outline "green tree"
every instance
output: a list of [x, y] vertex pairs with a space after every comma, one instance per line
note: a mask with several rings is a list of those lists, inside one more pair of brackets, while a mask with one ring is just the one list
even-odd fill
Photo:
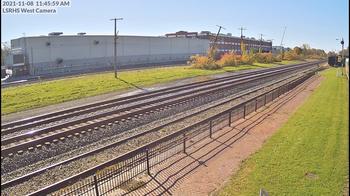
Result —
[[309, 44], [303, 44], [302, 47], [302, 49], [304, 57], [308, 55], [308, 50], [310, 50], [310, 48]]

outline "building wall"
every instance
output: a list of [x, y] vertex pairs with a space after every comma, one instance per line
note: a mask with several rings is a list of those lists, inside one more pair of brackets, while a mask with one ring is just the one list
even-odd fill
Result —
[[[16, 39], [11, 42], [12, 48], [23, 48], [26, 55], [26, 63], [29, 64], [30, 75], [62, 74], [72, 72], [80, 72], [92, 70], [108, 69], [113, 67], [114, 57], [114, 36], [99, 36], [85, 35], [83, 36], [53, 36], [29, 37]], [[198, 54], [204, 54], [207, 50], [209, 46], [209, 41], [200, 39], [190, 38], [177, 38], [157, 37], [135, 36], [119, 36], [117, 43], [117, 66], [124, 67], [156, 63], [160, 63], [179, 62], [188, 60], [191, 55]]]
[[[219, 34], [216, 45], [218, 49], [220, 52], [224, 52], [233, 51], [237, 53], [241, 53], [241, 38], [232, 36], [220, 36]], [[271, 52], [272, 50], [272, 42], [264, 41], [262, 41], [254, 39], [243, 38], [243, 42], [248, 53], [251, 49], [255, 49], [253, 50], [258, 51], [260, 47], [262, 51], [263, 52]], [[211, 35], [208, 34], [204, 35], [199, 35], [198, 37], [202, 39], [205, 39], [210, 40], [210, 45], [212, 45], [215, 39], [216, 35], [210, 34]]]

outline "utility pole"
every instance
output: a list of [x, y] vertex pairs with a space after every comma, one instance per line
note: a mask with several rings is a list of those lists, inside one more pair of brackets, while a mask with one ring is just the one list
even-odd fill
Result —
[[258, 34], [260, 35], [259, 50], [259, 53], [261, 53], [261, 48], [264, 34], [260, 34], [262, 33]]
[[115, 78], [118, 78], [117, 71], [117, 20], [123, 20], [123, 18], [116, 18], [112, 19], [109, 19], [114, 21], [114, 68]]
[[219, 29], [217, 33], [213, 44], [213, 48], [215, 48], [218, 38], [219, 34], [221, 30], [222, 29], [226, 29], [222, 26], [218, 25], [215, 25], [219, 27]]
[[283, 42], [285, 34], [285, 32], [287, 27], [285, 25], [284, 29], [281, 41], [280, 45], [281, 49], [281, 57], [282, 59], [280, 60], [283, 60], [284, 55]]
[[27, 52], [26, 47], [27, 49], [26, 35], [27, 34], [23, 33], [24, 44], [24, 48], [23, 53], [25, 54], [23, 54], [24, 68], [26, 65], [26, 54]]
[[246, 30], [248, 30], [243, 27], [241, 27], [237, 30], [240, 30], [241, 36], [241, 52], [242, 56], [245, 50], [244, 44], [243, 41], [243, 31]]
[[216, 57], [214, 50], [215, 52], [216, 45], [218, 38], [218, 37], [220, 33], [221, 29], [226, 29], [222, 26], [218, 25], [215, 25], [219, 27], [219, 29], [216, 35], [213, 43], [211, 47], [210, 48], [209, 52], [208, 57], [213, 57], [211, 58], [215, 59], [215, 55]]

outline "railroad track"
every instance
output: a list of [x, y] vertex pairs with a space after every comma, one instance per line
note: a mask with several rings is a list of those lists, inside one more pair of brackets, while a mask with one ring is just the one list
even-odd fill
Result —
[[[81, 119], [69, 121], [24, 133], [10, 137], [1, 140], [1, 152], [2, 156], [12, 156], [16, 153], [21, 154], [25, 151], [32, 151], [36, 148], [42, 148], [43, 145], [50, 146], [51, 143], [56, 143], [75, 136], [79, 136], [89, 132], [97, 130], [101, 127], [109, 126], [148, 114], [156, 111], [168, 109], [197, 98], [229, 89], [237, 85], [270, 77], [297, 70], [301, 67], [305, 68], [314, 65], [314, 62], [300, 65], [284, 67], [279, 69], [275, 69], [246, 76], [246, 75], [226, 80], [222, 82], [214, 81], [217, 83], [209, 85], [204, 88], [199, 88], [174, 95], [160, 98], [141, 103], [115, 110], [104, 112]], [[6, 136], [6, 132], [13, 129], [9, 128], [3, 131]], [[186, 86], [186, 88], [193, 88], [193, 86]], [[141, 99], [137, 95], [135, 99]], [[27, 128], [28, 125], [24, 126]]]
[[[128, 141], [137, 137], [139, 137], [146, 134], [146, 132], [144, 133], [140, 133], [130, 137], [124, 140], [115, 142], [112, 144], [106, 146], [89, 152], [72, 158], [68, 160], [61, 162], [45, 168], [43, 168], [37, 171], [26, 175], [21, 177], [7, 182], [1, 185], [3, 190], [3, 188], [4, 188], [24, 181], [50, 169], [54, 167], [59, 167], [57, 166], [65, 164], [67, 163], [90, 155], [101, 151], [105, 149], [110, 148], [113, 146], [114, 146], [118, 145], [122, 143], [126, 143]], [[161, 126], [154, 129], [147, 131], [150, 132], [154, 132], [165, 126]], [[178, 121], [183, 120], [185, 117], [177, 120], [175, 121]], [[210, 108], [216, 107], [218, 105], [215, 105]], [[282, 82], [280, 81], [275, 81], [278, 82]], [[186, 117], [187, 119], [188, 117], [188, 116]]]
[[[197, 97], [205, 96], [211, 93], [215, 93], [229, 89], [237, 85], [260, 79], [265, 78], [295, 70], [301, 67], [307, 67], [315, 63], [307, 63], [295, 66], [289, 66], [277, 69], [267, 70], [261, 70], [256, 73], [245, 74], [233, 77], [222, 78], [212, 81], [196, 83], [197, 84], [184, 85], [181, 87], [175, 87], [154, 92], [126, 97], [115, 100], [92, 104], [61, 111], [16, 122], [5, 124], [2, 133], [2, 137], [7, 134], [22, 131], [31, 127], [39, 126], [37, 124], [44, 124], [53, 120], [62, 119], [62, 116], [71, 117], [84, 113], [103, 109], [132, 102], [143, 100], [149, 98], [154, 98], [151, 100], [129, 106], [123, 108], [105, 112], [79, 119], [61, 123], [33, 130], [10, 137], [5, 138], [1, 140], [1, 152], [2, 156], [12, 156], [16, 153], [21, 154], [26, 150], [31, 151], [36, 148], [40, 148], [44, 145], [48, 146], [52, 143], [56, 143], [60, 140], [62, 141], [68, 138], [97, 130], [101, 127], [109, 126], [148, 114], [157, 111], [171, 108]], [[195, 88], [196, 87], [202, 87], [170, 96], [153, 99], [157, 96], [179, 91], [180, 90], [186, 90]], [[15, 126], [8, 128], [11, 124]], [[33, 122], [28, 123], [29, 119]]]
[[[92, 173], [90, 171], [94, 170], [95, 168], [92, 168], [83, 172], [82, 173], [86, 173], [88, 172]], [[64, 180], [60, 182], [65, 182], [66, 184], [66, 181], [69, 179], [65, 180]], [[100, 166], [96, 166], [96, 169], [98, 167]], [[2, 188], [3, 190], [3, 186], [2, 184]], [[75, 177], [75, 176], [74, 175], [74, 177]], [[59, 183], [58, 182], [58, 184], [59, 184]], [[38, 192], [37, 191], [37, 193], [38, 193]], [[80, 173], [80, 174], [81, 174], [81, 173]]]
[[[245, 76], [250, 76], [248, 75], [263, 73], [269, 70], [277, 70], [283, 68], [287, 68], [296, 66], [298, 65], [289, 65], [287, 66], [270, 68], [268, 69], [253, 71], [247, 73], [243, 73], [238, 75], [230, 76], [199, 82], [183, 85], [173, 87], [154, 91], [140, 94], [133, 95], [116, 99], [89, 104], [84, 105], [63, 110], [59, 111], [36, 116], [20, 120], [7, 123], [3, 123], [1, 126], [1, 135], [6, 135], [18, 131], [25, 129], [32, 128], [36, 126], [76, 116], [87, 113], [93, 112], [120, 105], [127, 104], [164, 95], [180, 91], [189, 90], [193, 88], [197, 88], [213, 84], [220, 82], [224, 82], [231, 79], [238, 79]], [[298, 64], [301, 65], [307, 65], [311, 63], [309, 63]]]

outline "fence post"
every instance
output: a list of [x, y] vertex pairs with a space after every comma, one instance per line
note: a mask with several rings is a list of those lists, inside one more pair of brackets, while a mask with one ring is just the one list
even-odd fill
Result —
[[282, 92], [281, 87], [278, 87], [279, 97], [281, 96]]
[[231, 127], [232, 119], [231, 121], [232, 115], [230, 110], [229, 113], [229, 127]]
[[243, 117], [245, 120], [246, 112], [246, 105], [242, 106], [244, 107], [243, 113]]
[[94, 184], [96, 196], [99, 196], [98, 185], [96, 174], [93, 176], [94, 182]]
[[147, 169], [147, 173], [150, 177], [151, 175], [150, 170], [149, 155], [149, 151], [150, 150], [146, 149], [146, 159]]
[[186, 155], [186, 135], [184, 132], [183, 137], [183, 151]]
[[266, 93], [264, 96], [264, 107], [266, 104]]
[[210, 130], [209, 134], [211, 135], [209, 135], [211, 139], [212, 137], [212, 120], [210, 120], [209, 127], [209, 132]]
[[257, 110], [258, 98], [256, 98], [255, 101], [255, 113]]

